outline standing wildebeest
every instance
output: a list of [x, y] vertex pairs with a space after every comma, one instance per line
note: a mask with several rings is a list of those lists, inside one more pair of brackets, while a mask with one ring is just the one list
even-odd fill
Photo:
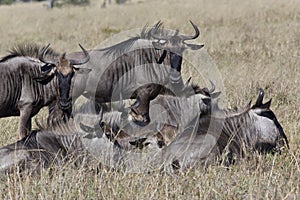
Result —
[[[149, 102], [157, 96], [162, 86], [163, 85], [172, 84], [170, 86], [181, 85], [182, 80], [180, 75], [182, 60], [182, 56], [185, 49], [199, 50], [204, 45], [188, 44], [185, 41], [196, 39], [200, 34], [197, 26], [191, 22], [192, 26], [195, 30], [195, 34], [191, 36], [178, 35], [178, 30], [172, 35], [168, 32], [160, 29], [161, 24], [159, 21], [154, 27], [148, 30], [144, 28], [140, 36], [134, 37], [107, 48], [89, 51], [91, 57], [90, 61], [86, 66], [93, 69], [93, 73], [89, 74], [85, 96], [91, 99], [95, 99], [96, 103], [103, 103], [119, 100], [119, 93], [123, 94], [124, 99], [135, 98], [139, 101], [132, 106], [132, 111], [142, 116], [142, 122], [149, 123], [148, 109], [149, 111]], [[79, 53], [71, 53], [68, 57], [77, 57]]]
[[18, 46], [7, 55], [0, 60], [0, 75], [2, 83], [0, 85], [0, 91], [1, 95], [0, 100], [0, 117], [16, 116], [20, 116], [18, 131], [20, 138], [23, 138], [31, 128], [31, 117], [37, 114], [42, 107], [46, 106], [55, 101], [58, 101], [58, 107], [70, 117], [72, 99], [71, 98], [73, 80], [74, 74], [81, 73], [81, 74], [89, 72], [91, 69], [86, 69], [74, 67], [74, 65], [81, 65], [89, 61], [89, 53], [80, 45], [85, 57], [79, 60], [67, 60], [64, 53], [58, 60], [58, 55], [51, 50], [47, 50], [49, 45], [41, 50], [40, 47], [33, 45], [26, 45], [24, 46]]
[[[48, 129], [34, 131], [27, 137], [13, 144], [0, 148], [0, 172], [9, 170], [16, 165], [27, 166], [30, 170], [34, 170], [29, 167], [41, 166], [46, 167], [51, 163], [55, 164], [65, 160], [69, 155], [74, 156], [80, 156], [86, 149], [89, 154], [89, 158], [97, 159], [104, 165], [117, 169], [121, 169], [135, 172], [140, 171], [146, 172], [146, 171], [164, 168], [171, 171], [178, 168], [184, 169], [196, 166], [200, 164], [208, 164], [216, 159], [220, 158], [220, 153], [227, 153], [233, 156], [243, 156], [248, 149], [262, 151], [275, 149], [284, 145], [281, 141], [283, 137], [288, 147], [288, 141], [282, 128], [275, 115], [270, 109], [270, 101], [264, 104], [262, 103], [264, 95], [262, 89], [254, 106], [250, 107], [250, 105], [240, 110], [230, 111], [226, 110], [212, 109], [212, 113], [197, 116], [167, 145], [159, 145], [155, 139], [156, 133], [147, 138], [138, 138], [130, 143], [140, 148], [127, 150], [121, 146], [115, 141], [110, 142], [105, 134], [100, 133], [103, 124], [97, 129], [89, 129], [92, 131], [86, 131], [82, 129], [78, 129], [74, 121]], [[110, 113], [104, 113], [102, 119], [107, 119], [104, 115]], [[139, 146], [139, 142], [145, 144], [143, 149], [143, 144]]]

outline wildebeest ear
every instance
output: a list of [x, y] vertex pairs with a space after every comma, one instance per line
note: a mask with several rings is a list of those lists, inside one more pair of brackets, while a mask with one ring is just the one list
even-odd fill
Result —
[[88, 126], [80, 122], [79, 124], [82, 131], [83, 130], [85, 132], [89, 133], [95, 131], [95, 128]]
[[198, 50], [204, 47], [204, 45], [191, 44], [187, 44], [186, 42], [187, 47], [188, 47], [192, 50]]
[[47, 75], [49, 74], [44, 74], [44, 75], [37, 77], [33, 77], [34, 80], [42, 84], [47, 84], [48, 83], [53, 79], [54, 75], [55, 74]]
[[261, 105], [260, 108], [269, 109], [271, 105], [272, 99], [269, 100], [269, 101]]
[[74, 67], [74, 70], [79, 73], [83, 74], [87, 74], [87, 73], [91, 72], [92, 69], [84, 68], [80, 68]]
[[220, 96], [221, 92], [215, 92], [210, 94], [211, 98], [214, 98], [212, 99], [217, 98]]
[[51, 69], [55, 68], [55, 65], [53, 64], [45, 64], [41, 67], [41, 71], [44, 73], [48, 73], [52, 70]]

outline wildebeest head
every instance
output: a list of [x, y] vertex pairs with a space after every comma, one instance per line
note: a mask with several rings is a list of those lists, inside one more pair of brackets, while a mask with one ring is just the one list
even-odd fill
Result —
[[[179, 72], [181, 71], [182, 55], [184, 50], [187, 49], [197, 50], [202, 48], [205, 45], [189, 44], [184, 41], [196, 39], [200, 34], [198, 27], [191, 21], [190, 22], [193, 27], [195, 31], [195, 34], [191, 36], [182, 35], [178, 35], [179, 31], [177, 29], [174, 35], [164, 36], [156, 34], [156, 33], [162, 24], [160, 21], [151, 29], [150, 34], [152, 38], [159, 40], [152, 43], [155, 48], [159, 49], [163, 49], [166, 55], [166, 52], [170, 52], [170, 60], [171, 68]], [[170, 77], [172, 81], [176, 81], [181, 77], [174, 77], [174, 74], [172, 78], [172, 76]]]
[[257, 128], [261, 133], [256, 144], [256, 148], [260, 148], [263, 150], [271, 150], [268, 148], [273, 148], [275, 143], [277, 148], [283, 146], [282, 142], [282, 138], [284, 140], [288, 148], [289, 146], [288, 140], [287, 138], [282, 127], [278, 121], [274, 113], [270, 108], [272, 98], [267, 103], [263, 103], [264, 94], [264, 90], [260, 89], [258, 97], [256, 101], [255, 105], [252, 106], [251, 109], [256, 115], [253, 116], [257, 118], [255, 121], [256, 130]]
[[70, 110], [72, 105], [71, 102], [72, 83], [72, 79], [76, 73], [87, 73], [91, 71], [90, 69], [84, 68], [80, 68], [73, 66], [76, 65], [81, 65], [86, 63], [89, 61], [90, 57], [87, 51], [79, 44], [79, 45], [83, 52], [85, 56], [84, 58], [77, 60], [67, 59], [64, 52], [59, 59], [49, 60], [45, 60], [44, 56], [46, 52], [50, 45], [49, 43], [47, 46], [43, 48], [39, 56], [40, 61], [50, 66], [48, 71], [45, 72], [40, 79], [43, 80], [50, 80], [55, 76], [57, 79], [57, 88], [56, 88], [58, 96], [58, 104], [59, 108], [66, 111], [66, 110]]

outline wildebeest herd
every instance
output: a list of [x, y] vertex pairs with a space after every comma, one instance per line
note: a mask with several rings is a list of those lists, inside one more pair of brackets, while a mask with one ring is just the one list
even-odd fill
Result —
[[[282, 127], [271, 109], [271, 100], [264, 103], [264, 91], [260, 89], [256, 102], [236, 109], [220, 109], [218, 103], [219, 92], [215, 92], [215, 85], [211, 81], [211, 89], [203, 88], [189, 83], [190, 79], [184, 82], [181, 75], [181, 71], [183, 52], [187, 49], [194, 51], [201, 49], [204, 45], [190, 44], [185, 41], [196, 39], [200, 34], [197, 26], [191, 22], [195, 33], [190, 36], [179, 34], [178, 30], [172, 32], [163, 30], [159, 21], [153, 28], [145, 27], [140, 35], [106, 48], [90, 50], [86, 50], [80, 45], [82, 52], [76, 52], [60, 55], [47, 46], [42, 48], [32, 44], [18, 46], [0, 60], [0, 71], [2, 83], [0, 87], [0, 117], [20, 116], [18, 133], [20, 138], [17, 142], [0, 148], [0, 173], [7, 173], [15, 169], [36, 172], [53, 165], [60, 165], [74, 158], [76, 166], [92, 159], [111, 169], [138, 172], [148, 172], [152, 170], [162, 170], [173, 171], [220, 163], [228, 165], [243, 157], [250, 152], [275, 152], [290, 145]], [[38, 129], [31, 131], [31, 119], [44, 106], [49, 106], [49, 115], [46, 121], [37, 121]], [[89, 100], [74, 109], [74, 103], [81, 94]], [[118, 101], [118, 108], [113, 110], [107, 103]], [[131, 105], [125, 106], [125, 99], [135, 99]]]

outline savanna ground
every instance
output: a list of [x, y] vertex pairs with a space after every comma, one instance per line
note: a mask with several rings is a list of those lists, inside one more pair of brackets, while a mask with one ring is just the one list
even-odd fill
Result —
[[[228, 168], [221, 166], [212, 166], [208, 168], [189, 171], [172, 176], [154, 172], [150, 174], [128, 174], [120, 172], [102, 172], [98, 174], [92, 169], [71, 169], [67, 167], [57, 170], [47, 171], [36, 177], [20, 177], [17, 173], [7, 177], [0, 184], [0, 199], [73, 199], [186, 199], [300, 199], [300, 193], [300, 138], [300, 88], [300, 4], [299, 0], [283, 1], [272, 0], [266, 1], [254, 0], [248, 1], [228, 0], [167, 0], [132, 1], [124, 5], [110, 5], [103, 9], [99, 8], [102, 1], [93, 0], [90, 5], [85, 7], [69, 6], [47, 10], [43, 3], [18, 4], [10, 6], [0, 6], [0, 56], [6, 55], [7, 50], [16, 44], [34, 42], [43, 45], [51, 43], [53, 48], [61, 52], [70, 52], [77, 51], [79, 42], [89, 49], [96, 46], [102, 41], [116, 33], [135, 28], [141, 28], [146, 24], [153, 24], [160, 19], [164, 22], [166, 27], [174, 29], [178, 28], [183, 33], [192, 34], [192, 28], [188, 22], [189, 18], [200, 27], [201, 35], [195, 42], [205, 44], [205, 49], [215, 63], [221, 75], [228, 107], [241, 106], [252, 100], [254, 101], [259, 87], [265, 88], [266, 99], [273, 98], [272, 106], [290, 141], [290, 149], [274, 155], [257, 155], [250, 159], [246, 159]], [[1, 133], [0, 145], [8, 144], [17, 140], [17, 117], [0, 119]]]

